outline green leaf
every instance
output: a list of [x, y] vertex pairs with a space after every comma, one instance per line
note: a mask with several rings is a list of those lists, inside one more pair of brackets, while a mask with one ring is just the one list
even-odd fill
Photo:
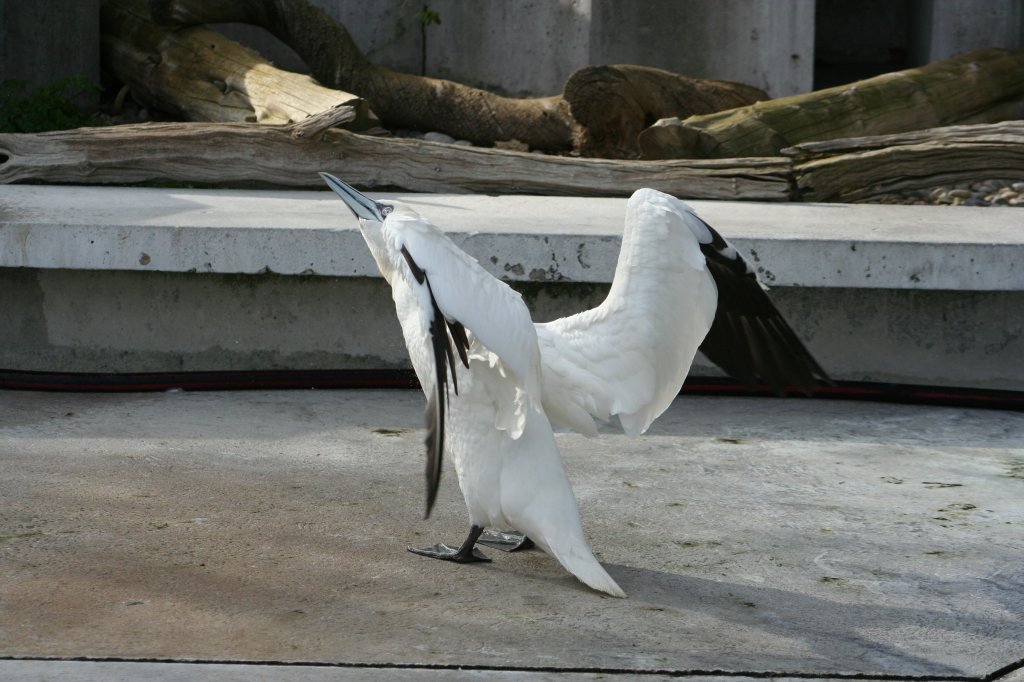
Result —
[[59, 79], [48, 85], [29, 91], [26, 80], [16, 79], [5, 80], [0, 85], [0, 132], [28, 133], [68, 129], [98, 124], [91, 116], [81, 110], [77, 102], [84, 100], [97, 100], [102, 88], [83, 76], [72, 76]]

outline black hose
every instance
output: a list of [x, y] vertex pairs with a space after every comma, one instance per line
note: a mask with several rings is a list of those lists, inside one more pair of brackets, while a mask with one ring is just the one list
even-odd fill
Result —
[[[77, 392], [149, 392], [175, 390], [196, 391], [310, 389], [412, 389], [420, 387], [412, 370], [391, 370], [279, 370], [135, 373], [79, 373], [0, 370], [0, 389]], [[844, 381], [839, 381], [833, 386], [822, 386], [815, 389], [814, 397], [820, 398], [937, 405], [1024, 411], [1024, 392], [1005, 390]], [[749, 387], [727, 378], [688, 377], [680, 393], [691, 395], [769, 397], [775, 395], [769, 386]], [[801, 396], [794, 388], [788, 395]]]

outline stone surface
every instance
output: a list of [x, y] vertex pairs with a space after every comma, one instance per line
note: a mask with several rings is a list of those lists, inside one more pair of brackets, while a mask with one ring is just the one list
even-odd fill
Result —
[[[0, 185], [0, 267], [11, 267], [186, 272], [307, 274], [380, 277], [351, 215], [332, 192], [194, 190]], [[768, 285], [985, 291], [1024, 291], [1024, 237], [1018, 212], [957, 207], [690, 201], [700, 215], [749, 257]], [[514, 281], [610, 282], [618, 255], [626, 200], [560, 197], [410, 194], [370, 194], [377, 198], [398, 198], [414, 206], [495, 275]]]
[[[408, 366], [390, 295], [344, 205], [330, 192], [266, 192], [6, 186], [0, 192], [0, 369], [21, 371], [112, 372], [307, 369], [386, 369]], [[691, 202], [706, 219], [750, 257], [780, 309], [834, 379], [1020, 390], [1024, 385], [1024, 324], [1024, 233], [1013, 209], [939, 207]], [[605, 296], [618, 254], [625, 200], [503, 196], [404, 195], [492, 272], [519, 287], [538, 322], [592, 308]], [[694, 374], [705, 377], [718, 371], [699, 359]]]
[[[502, 682], [587, 682], [599, 680], [622, 682], [656, 682], [679, 679], [679, 675], [641, 673], [599, 672], [539, 672], [519, 670], [508, 671], [456, 668], [427, 669], [403, 667], [375, 667], [239, 664], [63, 661], [0, 661], [0, 675], [14, 682], [95, 682], [191, 682], [197, 679], [213, 682], [371, 682], [400, 679], [416, 682], [469, 682], [479, 680]], [[754, 682], [765, 678], [740, 675], [699, 675], [684, 675], [689, 682]], [[839, 682], [847, 678], [800, 678], [772, 676], [772, 682]], [[879, 679], [857, 677], [858, 682], [891, 682], [893, 678]], [[1000, 678], [999, 682], [1020, 682], [1009, 678]]]
[[[0, 290], [6, 301], [0, 308], [0, 370], [74, 372], [135, 372], [392, 369], [410, 366], [388, 286], [380, 277], [290, 277], [272, 274], [234, 275], [0, 268]], [[1024, 292], [963, 292], [797, 287], [772, 287], [772, 298], [833, 379], [1020, 390], [1024, 387], [1024, 318]], [[521, 284], [535, 321], [547, 321], [596, 306], [607, 292], [607, 284]], [[698, 355], [692, 376], [720, 376], [720, 371]]]
[[[99, 657], [481, 668], [485, 673], [535, 668], [609, 673], [639, 671], [746, 674], [982, 677], [1024, 659], [1024, 598], [1021, 563], [1024, 414], [809, 400], [684, 398], [637, 441], [609, 431], [594, 441], [568, 434], [559, 438], [592, 546], [630, 598], [607, 599], [584, 588], [543, 553], [493, 554], [492, 565], [454, 566], [409, 555], [404, 546], [462, 538], [466, 515], [453, 477], [447, 472], [433, 519], [422, 521], [422, 396], [414, 392], [311, 392], [112, 395], [0, 393], [0, 536], [0, 655], [9, 656]], [[321, 669], [291, 679], [323, 679]]]

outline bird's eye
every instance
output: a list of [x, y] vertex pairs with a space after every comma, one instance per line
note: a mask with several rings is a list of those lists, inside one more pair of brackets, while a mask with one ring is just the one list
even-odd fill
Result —
[[382, 206], [381, 211], [381, 215], [386, 217], [388, 215], [393, 211], [393, 207], [391, 206]]

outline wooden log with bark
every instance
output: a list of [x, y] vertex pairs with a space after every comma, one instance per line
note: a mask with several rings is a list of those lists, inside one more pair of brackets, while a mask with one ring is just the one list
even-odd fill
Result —
[[262, 27], [293, 49], [303, 60], [316, 80], [329, 87], [355, 93], [368, 100], [386, 127], [437, 131], [478, 144], [490, 145], [497, 141], [518, 140], [535, 149], [554, 151], [566, 150], [572, 147], [575, 125], [565, 102], [560, 96], [524, 99], [505, 97], [450, 81], [403, 73], [372, 63], [360, 50], [345, 27], [316, 6], [301, 0], [149, 0], [154, 19], [166, 25], [177, 27], [211, 23], [244, 23]]
[[663, 121], [640, 134], [642, 158], [714, 158], [777, 155], [780, 149], [805, 142], [856, 136], [887, 134], [948, 125], [967, 120], [977, 123], [1000, 121], [1024, 94], [1024, 50], [989, 49], [975, 52], [913, 69], [886, 74], [849, 84], [706, 115], [694, 116], [682, 121]]
[[515, 140], [534, 150], [555, 151], [574, 150], [586, 156], [635, 158], [639, 153], [635, 136], [652, 121], [663, 116], [687, 116], [741, 106], [768, 97], [762, 90], [740, 84], [689, 78], [661, 70], [635, 66], [591, 67], [578, 71], [567, 82], [563, 96], [531, 98], [510, 98], [450, 81], [399, 72], [370, 62], [357, 46], [345, 27], [306, 0], [150, 0], [154, 17], [167, 25], [184, 26], [206, 23], [241, 22], [263, 27], [297, 52], [319, 82], [365, 96], [387, 127], [438, 131], [482, 145]]
[[154, 123], [31, 134], [0, 134], [0, 183], [31, 182], [94, 184], [187, 183], [212, 186], [322, 188], [317, 171], [329, 171], [355, 185], [369, 189], [399, 189], [428, 192], [526, 193], [556, 195], [625, 196], [641, 185], [652, 187], [686, 198], [784, 200], [790, 196], [789, 160], [782, 158], [652, 162], [570, 158], [357, 134], [332, 128], [329, 113], [290, 127], [241, 123]]
[[866, 201], [885, 195], [985, 179], [1024, 180], [1024, 121], [1009, 121], [995, 124], [942, 127], [893, 135], [860, 137], [809, 143], [785, 149], [783, 153], [793, 158], [796, 185], [801, 199], [811, 201]]
[[346, 106], [353, 114], [343, 122], [355, 129], [366, 129], [379, 123], [365, 101], [353, 94], [324, 87], [307, 76], [276, 69], [258, 54], [210, 29], [198, 27], [174, 31], [152, 22], [146, 0], [107, 0], [101, 10], [103, 62], [130, 89], [135, 100], [190, 120], [201, 121], [248, 121], [276, 124], [292, 123], [329, 109]]
[[636, 158], [641, 154], [637, 136], [656, 119], [706, 114], [742, 106], [769, 98], [765, 92], [752, 86], [732, 82], [691, 78], [664, 70], [633, 65], [587, 67], [574, 72], [564, 87], [563, 94], [575, 119], [582, 127], [576, 148], [582, 155], [609, 158]]

